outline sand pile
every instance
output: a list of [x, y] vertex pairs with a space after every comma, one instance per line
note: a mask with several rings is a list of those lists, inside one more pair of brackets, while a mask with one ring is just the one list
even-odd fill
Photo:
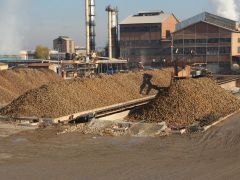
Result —
[[[159, 71], [138, 72], [125, 74], [119, 74], [112, 76], [102, 76], [98, 78], [90, 79], [80, 79], [48, 84], [37, 89], [31, 90], [26, 93], [1, 110], [0, 114], [4, 115], [23, 116], [52, 117], [59, 117], [83, 111], [124, 102], [140, 98], [145, 97], [145, 93], [148, 86], [144, 87], [143, 94], [140, 93], [140, 88], [143, 83], [143, 75], [151, 75], [152, 77], [151, 81], [152, 85], [169, 86], [171, 77], [171, 70], [163, 70]], [[149, 95], [157, 94], [158, 90], [150, 89]]]
[[23, 69], [15, 69], [17, 70], [12, 70], [0, 71], [0, 104], [7, 104], [11, 102], [11, 101], [24, 93], [29, 90], [40, 86], [49, 82], [56, 81], [60, 80], [61, 78], [53, 72], [49, 70], [43, 70]]
[[164, 121], [170, 126], [184, 126], [192, 124], [195, 120], [202, 121], [207, 121], [213, 118], [218, 118], [232, 113], [240, 108], [240, 101], [220, 87], [212, 80], [207, 78], [199, 78], [201, 79], [196, 79], [180, 80], [173, 83], [169, 90], [167, 94], [163, 94], [159, 93], [158, 97], [154, 100], [148, 104], [143, 107], [134, 110], [130, 113], [129, 118], [131, 121], [138, 120], [144, 120], [147, 122], [160, 122]]

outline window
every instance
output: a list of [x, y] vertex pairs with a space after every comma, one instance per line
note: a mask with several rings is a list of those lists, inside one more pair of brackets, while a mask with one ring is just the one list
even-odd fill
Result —
[[176, 39], [175, 41], [174, 39], [174, 44], [183, 44], [183, 40], [181, 39]]
[[171, 32], [168, 30], [166, 30], [166, 38], [169, 38], [167, 39], [171, 38]]
[[197, 47], [196, 50], [196, 54], [201, 55], [206, 55], [206, 47]]
[[208, 43], [218, 43], [219, 41], [219, 39], [217, 38], [209, 38], [208, 41]]
[[156, 25], [152, 25], [154, 26], [151, 26], [151, 32], [160, 32], [161, 31], [161, 27]]
[[217, 55], [219, 51], [218, 52], [218, 47], [208, 47], [207, 50], [207, 55]]
[[195, 43], [195, 39], [185, 39], [184, 42], [186, 44], [194, 44]]
[[222, 54], [230, 54], [231, 52], [231, 48], [229, 47], [220, 47], [219, 49], [219, 53]]
[[229, 42], [230, 43], [231, 42], [231, 38], [220, 38], [220, 42], [223, 43]]
[[199, 44], [206, 44], [207, 42], [207, 40], [205, 39], [196, 39], [196, 43]]
[[240, 47], [238, 47], [238, 53], [240, 53]]

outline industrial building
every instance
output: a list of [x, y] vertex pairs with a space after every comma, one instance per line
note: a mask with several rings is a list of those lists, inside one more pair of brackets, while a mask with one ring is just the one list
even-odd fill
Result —
[[32, 63], [34, 64], [30, 64], [29, 63], [28, 68], [37, 69], [48, 69], [53, 71], [57, 73], [58, 71], [59, 65], [58, 64], [48, 63]]
[[130, 63], [134, 64], [135, 63], [141, 62], [145, 65], [152, 65], [153, 62], [166, 62], [164, 61], [170, 62], [171, 58], [171, 35], [175, 30], [176, 25], [179, 21], [174, 15], [170, 13], [166, 13], [162, 11], [153, 11], [151, 12], [141, 12], [137, 14], [128, 17], [120, 23], [120, 56], [125, 59], [128, 59]]
[[176, 30], [173, 34], [174, 56], [174, 60], [178, 59], [179, 63], [185, 64], [202, 63], [207, 63], [207, 68], [215, 73], [226, 73], [230, 71], [233, 63], [238, 63], [240, 55], [240, 35], [239, 26], [237, 22], [205, 12], [203, 12], [176, 25]]
[[73, 40], [70, 38], [66, 36], [59, 36], [58, 38], [53, 41], [53, 46], [54, 50], [64, 53], [71, 53], [69, 54], [75, 53], [75, 44], [74, 40]]

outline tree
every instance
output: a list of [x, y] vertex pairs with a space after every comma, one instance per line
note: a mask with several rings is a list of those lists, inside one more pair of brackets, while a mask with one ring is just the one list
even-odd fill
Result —
[[39, 45], [40, 46], [37, 46], [35, 51], [35, 55], [37, 59], [48, 59], [49, 57], [49, 51], [48, 47], [43, 46]]

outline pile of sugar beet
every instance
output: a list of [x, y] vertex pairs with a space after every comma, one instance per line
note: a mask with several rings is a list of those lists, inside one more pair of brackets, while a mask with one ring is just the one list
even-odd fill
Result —
[[207, 78], [201, 78], [197, 79], [191, 79], [179, 80], [172, 83], [167, 92], [159, 92], [156, 99], [144, 106], [136, 109], [132, 110], [129, 116], [129, 121], [134, 121], [155, 122], [153, 123], [165, 121], [169, 126], [176, 127], [187, 126], [192, 124], [195, 122], [199, 122], [204, 125], [216, 120], [220, 118], [230, 114], [240, 109], [240, 101], [234, 96], [220, 87], [214, 80]]
[[[0, 110], [0, 115], [19, 117], [43, 117], [52, 118], [64, 116], [84, 111], [125, 102], [145, 97], [149, 95], [157, 95], [156, 98], [146, 105], [133, 109], [130, 113], [127, 119], [130, 121], [143, 121], [147, 123], [156, 123], [165, 121], [168, 126], [186, 126], [190, 125], [196, 121], [205, 122], [228, 115], [240, 109], [240, 101], [234, 96], [223, 89], [213, 80], [208, 78], [190, 79], [180, 80], [171, 82], [171, 74], [172, 70], [168, 70], [127, 73], [129, 74], [119, 74], [112, 76], [108, 76], [104, 75], [97, 78], [89, 79], [81, 79], [66, 81], [51, 82], [51, 83], [29, 91], [22, 95]], [[147, 89], [150, 90], [148, 94]]]
[[146, 75], [152, 77], [151, 82], [153, 85], [157, 85], [167, 87], [170, 85], [171, 74], [172, 70], [170, 69], [165, 69], [163, 70], [147, 71], [139, 72], [135, 72], [111, 75], [104, 75], [94, 78], [86, 78], [54, 82], [47, 84], [35, 89], [30, 90], [13, 101], [11, 103], [0, 110], [0, 114], [5, 116], [22, 117], [38, 117], [55, 118], [70, 115], [72, 114], [103, 107], [125, 102], [141, 98], [152, 95], [156, 95], [158, 91], [152, 87], [147, 95], [145, 88], [141, 94], [140, 92], [140, 88], [143, 83], [144, 77]]

